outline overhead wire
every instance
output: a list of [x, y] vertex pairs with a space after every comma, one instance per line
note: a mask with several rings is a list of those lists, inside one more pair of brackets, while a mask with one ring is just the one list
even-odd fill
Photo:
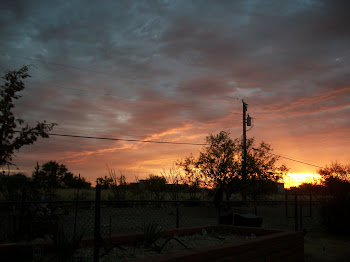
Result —
[[119, 141], [134, 142], [149, 143], [166, 144], [185, 145], [193, 145], [197, 146], [201, 145], [202, 146], [207, 144], [200, 143], [180, 142], [162, 141], [148, 140], [134, 139], [114, 138], [100, 137], [90, 136], [72, 135], [68, 134], [64, 134], [48, 133], [49, 136], [53, 136], [68, 137], [76, 138], [95, 139], [100, 140]]
[[[189, 145], [205, 145], [207, 144], [199, 143], [179, 142], [163, 141], [145, 140], [135, 139], [113, 138], [102, 137], [86, 136], [77, 135], [59, 134], [53, 133], [48, 135], [54, 136], [69, 137], [75, 138], [96, 139], [100, 140], [121, 141], [132, 142], [151, 143], [166, 144]], [[99, 71], [91, 70], [92, 69], [83, 68], [56, 63], [48, 62], [37, 59], [25, 58], [21, 59], [26, 59], [54, 65], [64, 67], [80, 70], [83, 70], [96, 73], [112, 76], [118, 76], [116, 75], [107, 73]], [[84, 89], [64, 87], [48, 83], [49, 85], [60, 88], [69, 89], [104, 95], [105, 96], [109, 96], [115, 97], [119, 99], [124, 99], [114, 96], [111, 94], [96, 92]], [[267, 152], [269, 154], [273, 155], [292, 161], [320, 168], [324, 168], [323, 167], [287, 157], [273, 153]], [[228, 96], [222, 96], [225, 97], [240, 100], [238, 97]], [[149, 100], [141, 99], [144, 101], [151, 101]], [[231, 112], [234, 114], [241, 114], [239, 113]], [[206, 110], [215, 111], [215, 110], [206, 109]], [[252, 148], [255, 150], [259, 150], [260, 149]]]
[[[208, 144], [204, 143], [200, 143], [180, 142], [162, 141], [148, 140], [134, 139], [114, 138], [102, 137], [88, 136], [74, 135], [66, 134], [48, 133], [49, 136], [58, 136], [63, 137], [80, 138], [91, 139], [102, 140], [117, 141], [134, 142], [149, 143], [166, 144], [183, 145], [187, 145], [204, 146]], [[269, 152], [265, 152], [272, 155], [273, 155], [296, 162], [312, 166], [319, 168], [324, 168], [324, 167], [312, 164], [302, 161], [276, 154]], [[251, 148], [254, 150], [259, 151], [263, 151], [256, 148]]]
[[[147, 140], [135, 139], [113, 138], [102, 137], [86, 136], [77, 135], [59, 134], [53, 133], [48, 135], [56, 136], [77, 138], [94, 139], [102, 140], [119, 141], [133, 142], [150, 143], [167, 144], [188, 145], [205, 145], [207, 144], [197, 143], [181, 142], [161, 141]], [[138, 80], [135, 78], [126, 77], [122, 75], [112, 74], [106, 72], [73, 66], [62, 64], [44, 61], [44, 60], [29, 58], [21, 58], [17, 57], [17, 58], [26, 60], [37, 61], [41, 63], [68, 68], [101, 74], [115, 77], [119, 77], [131, 80]], [[121, 99], [124, 99], [115, 96], [111, 94], [97, 92], [84, 89], [64, 87], [56, 85], [50, 84], [48, 85], [54, 86], [59, 88], [70, 89], [91, 93], [100, 94], [105, 96], [114, 97]], [[285, 159], [303, 164], [312, 166], [320, 168], [324, 168], [323, 167], [298, 160], [273, 153], [267, 152], [269, 154], [277, 156]], [[228, 96], [222, 96], [225, 97], [240, 100], [238, 97]], [[178, 86], [165, 85], [171, 87], [180, 87]], [[207, 109], [205, 110], [216, 111], [218, 110], [214, 110]], [[142, 99], [144, 102], [148, 100]], [[255, 151], [259, 149], [253, 148]], [[235, 114], [239, 114], [241, 113], [236, 113], [232, 112]]]
[[[324, 167], [312, 164], [302, 161], [291, 158], [276, 154], [270, 152], [266, 152], [266, 153], [280, 157], [288, 160], [300, 163], [307, 165], [312, 166], [319, 168], [324, 168]], [[256, 148], [251, 148], [254, 150], [259, 151], [263, 151]]]

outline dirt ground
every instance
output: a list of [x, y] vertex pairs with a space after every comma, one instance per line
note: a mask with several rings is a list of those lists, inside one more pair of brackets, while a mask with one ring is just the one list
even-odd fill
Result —
[[315, 262], [313, 261], [322, 262], [328, 262], [332, 261], [341, 262], [346, 262], [350, 261], [350, 236], [339, 236], [327, 233], [328, 232], [309, 232], [304, 238], [304, 244], [305, 262]]
[[[339, 236], [328, 233], [326, 228], [322, 223], [318, 207], [314, 206], [310, 211], [310, 207], [303, 207], [303, 218], [301, 222], [298, 218], [298, 225], [302, 224], [302, 228], [307, 232], [304, 239], [305, 257], [305, 262], [318, 261], [350, 261], [350, 237]], [[165, 229], [175, 228], [176, 224], [176, 207], [167, 206], [153, 208], [143, 206], [135, 207], [115, 208], [106, 206], [101, 208], [101, 230], [105, 235], [112, 234], [138, 232], [142, 231], [144, 223], [151, 221], [156, 221], [159, 225]], [[295, 226], [294, 211], [291, 205], [286, 212], [286, 206], [282, 204], [280, 205], [257, 206], [257, 214], [263, 218], [263, 222], [262, 227], [269, 228], [295, 231]], [[213, 206], [191, 207], [179, 206], [180, 227], [186, 227], [217, 224], [217, 212]], [[85, 234], [92, 235], [93, 222], [93, 209], [80, 209], [78, 216], [78, 226], [82, 229], [84, 228]], [[244, 207], [230, 207], [234, 213], [254, 213], [254, 206], [246, 206]], [[65, 217], [65, 226], [72, 225], [73, 213]]]
[[[101, 210], [101, 231], [102, 235], [142, 232], [144, 225], [149, 222], [154, 221], [164, 229], [176, 228], [176, 216], [177, 210], [175, 206], [169, 205], [157, 205], [148, 206], [143, 204], [138, 206], [119, 207], [107, 205], [102, 205]], [[303, 217], [301, 222], [298, 218], [298, 225], [302, 224], [302, 229], [306, 229], [306, 234], [304, 238], [305, 258], [305, 262], [318, 261], [350, 261], [350, 236], [339, 236], [329, 233], [326, 228], [322, 223], [319, 207], [315, 204], [310, 210], [310, 206], [304, 206], [302, 211]], [[295, 226], [294, 211], [293, 206], [287, 206], [287, 211], [285, 205], [283, 203], [276, 205], [263, 205], [257, 207], [257, 215], [263, 218], [262, 228], [281, 229], [295, 231]], [[179, 215], [179, 227], [185, 227], [216, 225], [218, 222], [218, 215], [217, 211], [213, 206], [205, 204], [201, 206], [187, 206], [183, 205], [178, 207]], [[77, 214], [77, 232], [84, 232], [85, 237], [93, 236], [94, 220], [94, 205], [81, 205]], [[66, 210], [61, 216], [61, 223], [67, 233], [73, 232], [75, 212], [73, 206], [61, 208]], [[248, 213], [254, 213], [254, 206], [231, 206], [230, 211], [241, 214]]]
[[[165, 229], [176, 228], [176, 207], [169, 205], [150, 206], [144, 205], [132, 206], [125, 207], [101, 206], [101, 231], [105, 234], [116, 234], [138, 232], [142, 231], [144, 224], [153, 221]], [[292, 207], [288, 207], [287, 213], [285, 204], [277, 205], [265, 205], [257, 207], [257, 215], [262, 217], [263, 221], [262, 227], [287, 230], [295, 230], [295, 221]], [[212, 205], [192, 206], [185, 206], [183, 205], [178, 207], [179, 217], [179, 227], [187, 227], [213, 225], [218, 224], [218, 212]], [[321, 218], [319, 214], [319, 209], [316, 205], [311, 211], [308, 206], [303, 208], [303, 216], [302, 221], [298, 219], [299, 228], [305, 228], [310, 232], [322, 232], [326, 229], [322, 224]], [[94, 207], [93, 206], [84, 206], [80, 207], [77, 217], [77, 222], [78, 230], [84, 231], [84, 235], [88, 236], [93, 235]], [[71, 231], [74, 225], [74, 218], [75, 212], [70, 211], [68, 215], [62, 216], [62, 223], [67, 230]], [[254, 206], [230, 206], [229, 212], [242, 214], [247, 213], [254, 213]]]

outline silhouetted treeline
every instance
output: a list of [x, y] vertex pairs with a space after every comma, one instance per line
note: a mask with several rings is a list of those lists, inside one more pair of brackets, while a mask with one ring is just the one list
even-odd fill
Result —
[[39, 200], [44, 199], [52, 199], [56, 197], [56, 193], [55, 190], [59, 188], [91, 188], [91, 183], [86, 181], [82, 176], [79, 181], [79, 177], [68, 171], [68, 170], [65, 166], [54, 161], [49, 161], [41, 166], [37, 164], [33, 171], [32, 178], [20, 173], [13, 175], [2, 174], [0, 177], [0, 189], [6, 200], [20, 200], [23, 196], [27, 199]]
[[331, 231], [338, 233], [350, 233], [350, 223], [349, 225], [350, 217], [350, 165], [345, 165], [336, 162], [317, 171], [322, 176], [321, 184], [319, 185], [308, 183], [303, 184], [296, 189], [299, 193], [309, 193], [315, 196], [320, 200], [322, 208], [322, 215], [324, 220], [323, 222], [328, 226]]

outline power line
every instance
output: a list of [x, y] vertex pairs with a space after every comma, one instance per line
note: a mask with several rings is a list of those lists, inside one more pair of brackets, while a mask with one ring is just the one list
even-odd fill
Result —
[[[198, 143], [180, 142], [160, 141], [147, 140], [133, 139], [113, 138], [100, 137], [88, 136], [75, 135], [61, 134], [54, 134], [50, 133], [49, 135], [55, 136], [68, 137], [76, 138], [95, 139], [100, 140], [121, 141], [131, 142], [152, 143], [165, 144], [186, 145], [193, 145], [198, 146], [200, 145], [203, 146], [208, 144]], [[319, 166], [305, 162], [287, 157], [282, 156], [274, 153], [266, 152], [267, 153], [273, 155], [296, 162], [312, 166], [319, 168], [325, 168], [320, 166]], [[251, 148], [254, 150], [261, 151], [261, 150], [255, 148]]]
[[[319, 168], [325, 168], [320, 166], [319, 166], [305, 162], [298, 160], [287, 157], [272, 153], [268, 152], [264, 152], [266, 153], [280, 157], [285, 159], [289, 159], [288, 160], [300, 163], [307, 165], [313, 166]], [[261, 151], [263, 151], [255, 148], [252, 148], [254, 150]]]
[[[77, 135], [61, 134], [50, 133], [49, 135], [56, 136], [67, 137], [78, 138], [93, 139], [102, 140], [119, 141], [134, 142], [151, 143], [166, 144], [187, 145], [199, 145], [203, 146], [208, 144], [200, 143], [179, 142], [161, 141], [147, 140], [133, 139], [113, 138], [102, 137], [86, 136]], [[298, 160], [283, 156], [269, 152], [266, 152], [266, 153], [280, 157], [286, 159], [296, 162], [320, 168], [325, 168], [323, 167], [312, 164]], [[255, 148], [252, 148], [254, 150], [261, 151], [263, 151]]]
[[[101, 137], [87, 136], [76, 135], [64, 134], [49, 133], [48, 135], [55, 136], [66, 137], [77, 138], [94, 139], [99, 140], [120, 141], [132, 142], [151, 143], [164, 144], [185, 145], [204, 146], [208, 144], [200, 143], [181, 142], [161, 141], [148, 140], [134, 139], [114, 138]], [[312, 164], [298, 160], [283, 156], [269, 152], [264, 152], [273, 155], [292, 161], [319, 168], [324, 168], [324, 167]], [[262, 150], [255, 148], [251, 148], [254, 150], [258, 151], [262, 151]], [[17, 132], [21, 132], [19, 131], [14, 131]]]
[[135, 142], [150, 143], [167, 144], [186, 145], [207, 145], [205, 144], [199, 143], [179, 142], [161, 141], [147, 140], [133, 139], [113, 138], [102, 137], [86, 136], [77, 135], [61, 134], [50, 133], [47, 135], [56, 136], [66, 137], [79, 138], [92, 139], [103, 140], [118, 141]]

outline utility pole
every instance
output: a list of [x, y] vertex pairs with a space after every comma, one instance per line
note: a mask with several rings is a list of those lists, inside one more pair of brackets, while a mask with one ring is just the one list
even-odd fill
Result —
[[242, 186], [243, 184], [242, 192], [242, 196], [243, 200], [247, 200], [247, 191], [246, 193], [247, 187], [247, 174], [246, 170], [247, 164], [246, 166], [247, 155], [246, 136], [246, 123], [247, 125], [246, 119], [247, 105], [249, 105], [245, 103], [243, 99], [242, 98], [243, 110], [243, 138], [242, 145], [243, 149], [242, 160]]

